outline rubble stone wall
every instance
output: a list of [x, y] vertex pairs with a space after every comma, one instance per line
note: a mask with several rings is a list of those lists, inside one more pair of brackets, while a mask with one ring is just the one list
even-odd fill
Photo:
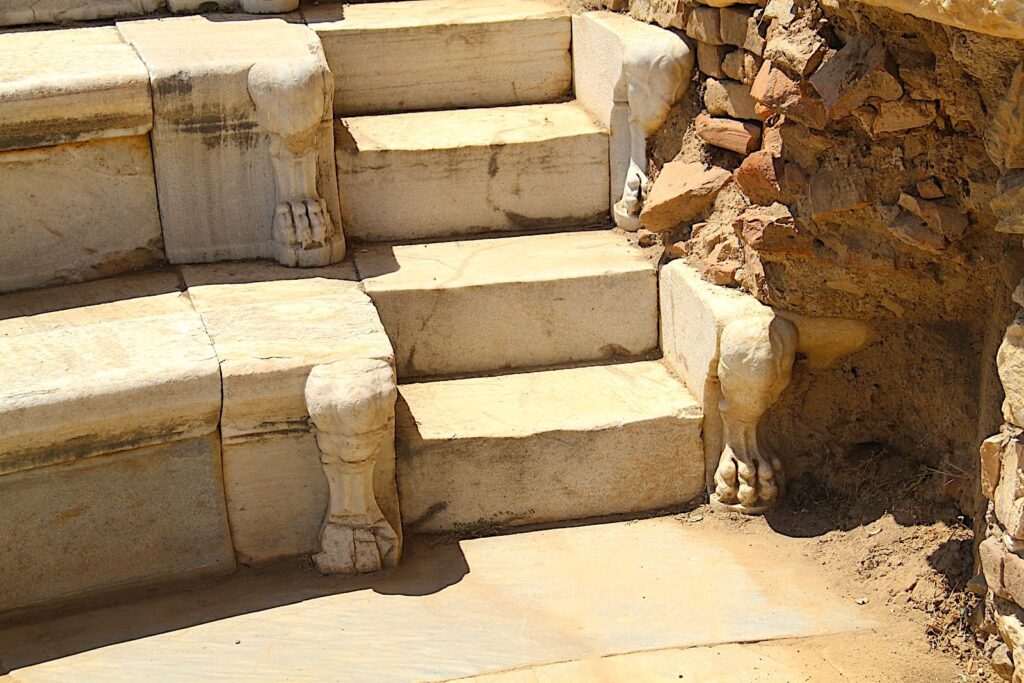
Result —
[[712, 283], [747, 291], [764, 304], [803, 315], [852, 318], [870, 322], [879, 334], [875, 343], [827, 370], [814, 370], [798, 361], [792, 385], [765, 419], [766, 433], [793, 478], [829, 479], [836, 460], [883, 449], [936, 471], [936, 494], [953, 500], [976, 524], [987, 597], [979, 628], [1002, 638], [988, 641], [998, 671], [1024, 681], [1024, 482], [1017, 456], [1024, 443], [1024, 315], [1013, 318], [1024, 301], [1024, 288], [1010, 298], [1024, 271], [1019, 233], [1024, 232], [1024, 9], [1019, 2], [883, 0], [765, 0], [636, 0], [610, 3], [640, 19], [685, 33], [693, 43], [699, 70], [692, 100], [682, 105], [652, 145], [652, 178], [640, 222], [665, 241], [668, 258], [683, 258]]

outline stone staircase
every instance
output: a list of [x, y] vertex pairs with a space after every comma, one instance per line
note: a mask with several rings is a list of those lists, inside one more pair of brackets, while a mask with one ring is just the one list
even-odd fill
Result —
[[686, 389], [658, 360], [657, 254], [637, 247], [627, 234], [610, 228], [609, 132], [572, 94], [571, 24], [569, 14], [537, 1], [453, 3], [437, 0], [346, 6], [344, 21], [331, 21], [339, 10], [321, 5], [306, 17], [320, 37], [329, 63], [366, 65], [357, 82], [336, 68], [335, 126], [339, 192], [346, 234], [360, 242], [351, 249], [359, 276], [394, 346], [400, 396], [396, 426], [397, 474], [405, 528], [414, 531], [445, 531], [482, 525], [524, 524], [637, 512], [686, 504], [704, 491], [704, 457], [700, 440], [701, 409]]
[[[399, 560], [404, 531], [434, 533], [563, 521], [677, 507], [703, 495], [706, 485], [701, 364], [715, 363], [715, 334], [698, 336], [697, 370], [660, 360], [661, 329], [658, 254], [611, 224], [632, 155], [644, 153], [622, 92], [623, 40], [676, 35], [606, 12], [588, 25], [585, 74], [574, 57], [578, 18], [539, 0], [419, 0], [411, 2], [313, 6], [286, 18], [172, 16], [89, 28], [0, 34], [0, 180], [0, 298], [0, 509], [0, 573], [16, 578], [0, 588], [0, 613], [173, 579], [232, 573], [241, 565], [312, 554], [325, 572], [373, 572]], [[334, 555], [325, 560], [328, 530], [335, 534]]]

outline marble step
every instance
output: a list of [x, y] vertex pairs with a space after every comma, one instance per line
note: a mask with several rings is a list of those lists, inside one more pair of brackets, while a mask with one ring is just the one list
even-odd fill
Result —
[[344, 228], [347, 236], [366, 241], [398, 241], [529, 230], [600, 223], [608, 221], [609, 165], [607, 132], [576, 102], [345, 118], [336, 123], [336, 150]]
[[365, 245], [354, 250], [355, 262], [367, 294], [371, 297], [395, 349], [399, 378], [447, 375], [600, 360], [617, 356], [640, 356], [658, 349], [657, 265], [645, 251], [633, 246], [623, 232], [601, 230], [405, 245]]
[[542, 0], [418, 0], [414, 1], [361, 4], [327, 3], [303, 9], [305, 20], [319, 36], [336, 83], [335, 110], [338, 116], [378, 113], [538, 103], [568, 98], [571, 86], [571, 29], [569, 12]]
[[699, 497], [704, 492], [704, 457], [701, 438], [702, 411], [688, 390], [657, 360], [402, 385], [396, 417], [397, 441], [397, 474], [405, 528], [414, 532], [475, 531], [482, 527], [528, 524], [643, 511], [681, 505]]

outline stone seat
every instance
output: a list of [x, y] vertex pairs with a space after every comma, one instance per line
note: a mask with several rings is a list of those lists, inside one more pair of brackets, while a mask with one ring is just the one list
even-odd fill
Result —
[[152, 129], [153, 111], [148, 72], [134, 50], [113, 27], [96, 27], [70, 30], [11, 33], [0, 36], [0, 150], [25, 149], [102, 138], [142, 135]]
[[165, 260], [149, 136], [154, 121], [149, 73], [135, 51], [113, 26], [0, 34], [0, 208], [0, 292], [108, 277]]
[[220, 380], [217, 360], [201, 322], [171, 272], [8, 295], [0, 299], [0, 577], [0, 610], [24, 607], [93, 591], [149, 582], [172, 576], [230, 572], [235, 567], [224, 507], [219, 444]]
[[[370, 299], [360, 289], [350, 265], [299, 271], [265, 263], [230, 263], [163, 271], [0, 296], [0, 577], [0, 613], [93, 593], [166, 580], [234, 572], [236, 561], [253, 562], [317, 551], [330, 493], [308, 407], [307, 377], [316, 366], [346, 361], [328, 374], [327, 410], [346, 409], [347, 386], [377, 382], [383, 395], [394, 391], [393, 374], [363, 375], [366, 367], [390, 368], [394, 354]], [[376, 464], [370, 463], [376, 502], [401, 543], [395, 477], [393, 403]], [[358, 434], [341, 445], [359, 449]]]

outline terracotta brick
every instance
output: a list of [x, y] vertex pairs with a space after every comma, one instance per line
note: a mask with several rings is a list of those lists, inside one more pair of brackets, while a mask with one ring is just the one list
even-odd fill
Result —
[[700, 114], [695, 121], [696, 134], [710, 144], [719, 147], [743, 154], [748, 154], [758, 149], [761, 139], [761, 127], [752, 123], [723, 118], [713, 118], [705, 114]]
[[651, 188], [640, 215], [641, 224], [650, 231], [659, 232], [668, 230], [684, 222], [694, 219], [710, 206], [719, 192], [730, 179], [731, 175], [728, 171], [715, 167], [709, 169], [698, 163], [670, 162], [664, 166]]
[[735, 172], [734, 177], [737, 184], [745, 196], [754, 204], [769, 205], [782, 199], [782, 175], [784, 170], [782, 161], [763, 151], [758, 151], [749, 155]]

